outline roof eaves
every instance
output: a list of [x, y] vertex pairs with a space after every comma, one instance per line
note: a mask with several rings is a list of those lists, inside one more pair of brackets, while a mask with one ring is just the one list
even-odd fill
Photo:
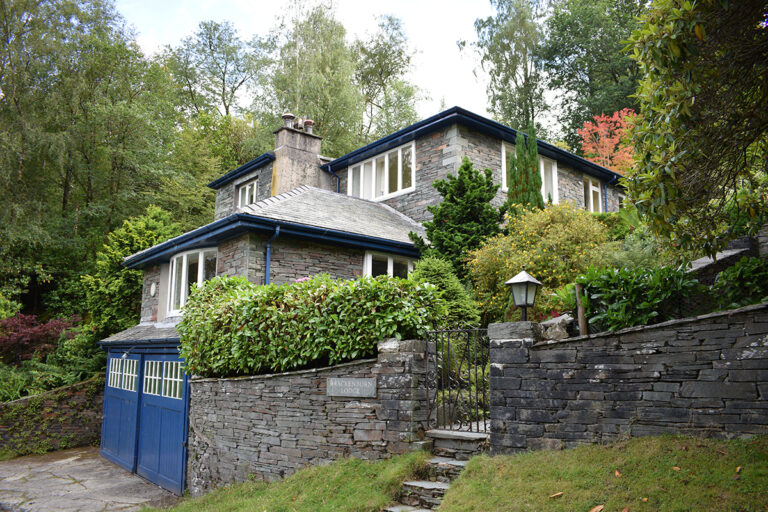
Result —
[[[458, 123], [503, 140], [514, 142], [517, 135], [517, 130], [464, 109], [456, 106], [442, 112], [436, 115], [405, 128], [334, 160], [323, 167], [328, 171], [337, 171], [398, 146], [406, 143], [416, 138], [451, 124]], [[618, 173], [541, 140], [537, 140], [538, 150], [541, 155], [569, 165], [588, 174], [613, 182], [622, 177]]]
[[382, 251], [417, 258], [418, 252], [412, 243], [404, 242], [342, 231], [305, 225], [248, 214], [236, 213], [212, 223], [126, 258], [123, 262], [124, 266], [131, 269], [140, 268], [149, 264], [166, 261], [179, 252], [204, 246], [228, 239], [248, 231], [260, 231], [271, 233], [275, 227], [280, 226], [282, 236], [294, 237], [324, 243]]
[[250, 172], [266, 164], [275, 160], [274, 152], [267, 152], [252, 160], [214, 180], [207, 185], [210, 188], [217, 189], [248, 172]]

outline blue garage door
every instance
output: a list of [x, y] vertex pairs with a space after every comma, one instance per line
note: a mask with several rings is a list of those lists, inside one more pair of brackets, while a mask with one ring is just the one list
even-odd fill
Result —
[[137, 473], [155, 483], [178, 494], [182, 493], [186, 431], [185, 386], [185, 379], [181, 360], [174, 356], [148, 356], [144, 358], [143, 381], [143, 390], [140, 413], [139, 443]]
[[104, 457], [179, 495], [183, 492], [186, 456], [188, 385], [183, 369], [183, 363], [177, 355], [148, 353], [123, 356], [117, 353], [109, 352], [102, 430], [101, 452]]
[[112, 357], [108, 359], [103, 416], [101, 453], [105, 457], [130, 471], [134, 471], [135, 464], [136, 432], [139, 391], [139, 378], [138, 373], [142, 357], [136, 355]]

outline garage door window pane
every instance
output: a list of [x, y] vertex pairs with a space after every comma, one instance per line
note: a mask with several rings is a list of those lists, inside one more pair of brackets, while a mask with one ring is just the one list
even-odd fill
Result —
[[135, 392], [137, 389], [137, 379], [138, 361], [135, 359], [127, 359], [123, 361], [123, 373], [121, 389]]
[[163, 370], [164, 374], [163, 379], [163, 389], [162, 396], [181, 400], [183, 391], [183, 368], [181, 362], [173, 362], [165, 361]]
[[122, 371], [122, 366], [123, 360], [120, 358], [110, 358], [109, 363], [109, 371], [108, 386], [114, 388], [120, 388], [121, 379]]
[[160, 386], [162, 378], [162, 361], [145, 361], [144, 385], [143, 388], [145, 394], [160, 395]]

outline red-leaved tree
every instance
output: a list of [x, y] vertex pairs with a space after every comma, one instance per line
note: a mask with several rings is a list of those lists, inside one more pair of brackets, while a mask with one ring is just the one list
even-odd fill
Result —
[[42, 357], [53, 350], [62, 336], [71, 337], [72, 333], [67, 332], [80, 320], [76, 316], [68, 319], [52, 319], [45, 323], [40, 323], [37, 318], [32, 315], [17, 314], [13, 317], [0, 320], [0, 361], [17, 364], [23, 360], [32, 358], [36, 354]]
[[627, 133], [630, 120], [636, 116], [635, 112], [631, 109], [626, 108], [616, 112], [611, 117], [604, 114], [593, 116], [594, 122], [586, 121], [583, 128], [576, 130], [581, 138], [581, 147], [586, 159], [625, 175], [632, 165], [634, 149], [628, 140]]

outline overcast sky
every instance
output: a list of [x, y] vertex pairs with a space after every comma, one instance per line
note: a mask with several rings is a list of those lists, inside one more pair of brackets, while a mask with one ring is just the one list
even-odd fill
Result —
[[[382, 2], [363, 0], [332, 0], [336, 15], [346, 28], [349, 40], [374, 32], [377, 26], [377, 16], [389, 13], [401, 19], [412, 49], [416, 50], [411, 81], [424, 90], [431, 98], [418, 104], [418, 112], [423, 118], [439, 112], [441, 101], [448, 107], [458, 105], [482, 115], [487, 115], [486, 79], [479, 69], [477, 56], [470, 48], [460, 52], [456, 43], [460, 39], [474, 41], [476, 37], [473, 24], [476, 18], [489, 16], [493, 13], [488, 0], [389, 0]], [[138, 42], [147, 54], [153, 54], [166, 45], [177, 45], [181, 39], [193, 33], [201, 20], [231, 21], [245, 40], [256, 34], [265, 35], [276, 26], [276, 17], [281, 14], [286, 3], [281, 1], [249, 0], [206, 1], [198, 0], [116, 0], [117, 9], [136, 30]]]

